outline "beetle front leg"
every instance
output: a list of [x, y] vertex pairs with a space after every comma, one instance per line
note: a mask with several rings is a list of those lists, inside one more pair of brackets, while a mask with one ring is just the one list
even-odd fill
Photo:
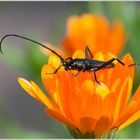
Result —
[[56, 74], [58, 70], [59, 70], [62, 65], [60, 65], [54, 72], [50, 73], [45, 73], [48, 74]]

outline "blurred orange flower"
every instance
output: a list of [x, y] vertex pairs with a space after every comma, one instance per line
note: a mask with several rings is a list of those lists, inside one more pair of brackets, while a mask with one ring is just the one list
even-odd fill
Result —
[[[112, 26], [110, 25], [108, 20], [104, 17], [99, 16], [92, 14], [84, 14], [80, 16], [73, 16], [69, 17], [67, 21], [67, 25], [66, 30], [67, 28], [66, 35], [62, 40], [62, 45], [64, 49], [59, 49], [52, 44], [48, 43], [43, 43], [50, 48], [54, 50], [64, 57], [67, 57], [72, 56], [73, 52], [77, 50], [83, 50], [84, 52], [86, 45], [90, 49], [93, 54], [93, 55], [97, 52], [101, 51], [105, 55], [103, 56], [108, 55], [107, 53], [109, 52], [117, 56], [118, 56], [125, 45], [127, 37], [126, 39], [126, 37], [123, 26], [121, 22], [117, 20], [113, 22]], [[41, 48], [41, 51], [45, 54], [51, 54], [49, 53], [51, 52], [44, 48]]]
[[71, 56], [75, 50], [80, 49], [84, 51], [85, 47], [87, 45], [93, 54], [99, 51], [103, 52], [105, 54], [106, 52], [110, 52], [116, 55], [118, 55], [121, 51], [126, 41], [126, 37], [124, 31], [124, 29], [120, 21], [116, 21], [112, 24], [112, 28], [110, 25], [107, 19], [103, 17], [92, 14], [84, 14], [81, 16], [73, 16], [67, 19], [67, 30], [66, 37], [63, 39], [62, 44], [63, 46], [66, 50], [68, 56]]
[[[97, 84], [94, 79], [94, 73], [90, 72], [84, 72], [75, 77], [71, 75], [76, 71], [65, 71], [63, 67], [55, 74], [52, 75], [46, 74], [54, 71], [60, 64], [59, 58], [52, 54], [49, 58], [48, 64], [44, 65], [42, 69], [41, 76], [44, 86], [50, 95], [45, 94], [33, 81], [28, 81], [23, 78], [17, 78], [22, 88], [38, 101], [45, 106], [45, 111], [53, 118], [65, 124], [69, 129], [73, 136], [78, 138], [83, 137], [93, 137], [97, 138], [105, 135], [109, 135], [113, 130], [119, 130], [125, 127], [140, 118], [140, 85], [133, 96], [130, 100], [134, 74], [134, 67], [128, 67], [128, 65], [134, 63], [132, 58], [130, 54], [126, 54], [122, 60], [125, 64], [125, 67], [116, 62], [115, 68], [110, 68], [102, 69], [97, 72], [97, 77], [101, 84], [101, 85]], [[93, 57], [97, 60], [105, 60], [103, 53], [99, 52]], [[78, 50], [74, 53], [73, 57], [84, 56], [84, 52]]]

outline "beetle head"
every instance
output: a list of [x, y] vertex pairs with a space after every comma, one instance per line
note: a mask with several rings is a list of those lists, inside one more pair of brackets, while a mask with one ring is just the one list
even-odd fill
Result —
[[64, 67], [66, 71], [68, 70], [72, 70], [72, 66], [73, 60], [70, 56], [69, 58], [67, 58], [63, 64]]

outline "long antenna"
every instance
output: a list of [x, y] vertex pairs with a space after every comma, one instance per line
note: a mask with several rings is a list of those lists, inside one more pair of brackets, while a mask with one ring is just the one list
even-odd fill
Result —
[[14, 37], [16, 37], [30, 41], [39, 45], [47, 49], [56, 55], [60, 58], [62, 63], [65, 62], [65, 59], [56, 52], [55, 51], [40, 43], [36, 41], [26, 37], [15, 34], [8, 34], [6, 35], [1, 39], [0, 44], [0, 51], [3, 55], [2, 47], [2, 43], [5, 38], [13, 36]]

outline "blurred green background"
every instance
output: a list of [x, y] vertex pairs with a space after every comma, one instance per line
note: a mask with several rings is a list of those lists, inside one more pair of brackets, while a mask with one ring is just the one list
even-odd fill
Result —
[[[0, 2], [0, 38], [2, 38], [5, 34], [14, 33], [34, 38], [35, 40], [47, 42], [51, 43], [61, 48], [61, 39], [65, 36], [66, 30], [66, 21], [69, 16], [74, 15], [79, 15], [85, 13], [91, 13], [105, 16], [111, 22], [116, 19], [121, 20], [125, 28], [128, 38], [128, 40], [125, 47], [120, 55], [121, 58], [127, 51], [131, 53], [136, 63], [140, 63], [140, 2]], [[39, 48], [35, 45], [25, 41], [18, 39], [14, 38], [10, 38], [5, 40], [3, 50], [4, 54], [0, 56], [0, 138], [72, 138], [65, 127], [65, 126], [52, 119], [46, 115], [43, 111], [43, 106], [36, 101], [22, 90], [18, 84], [16, 79], [20, 76], [30, 79], [37, 82], [43, 88], [41, 84], [40, 73], [41, 68], [44, 63], [47, 63], [47, 56], [40, 53]], [[137, 121], [128, 127], [124, 129], [118, 134], [118, 138], [140, 138], [140, 121]], [[140, 82], [140, 67], [135, 67], [135, 79], [134, 83], [133, 92], [135, 91], [137, 87]]]

